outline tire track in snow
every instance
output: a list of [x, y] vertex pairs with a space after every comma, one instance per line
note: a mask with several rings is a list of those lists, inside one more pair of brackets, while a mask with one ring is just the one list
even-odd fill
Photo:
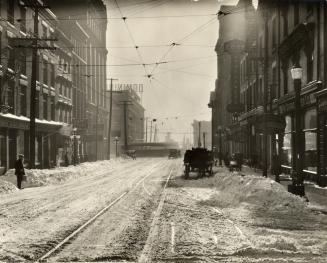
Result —
[[[52, 255], [57, 252], [64, 247], [64, 245], [74, 237], [76, 237], [79, 233], [85, 229], [93, 222], [99, 217], [106, 212], [111, 208], [118, 202], [123, 198], [130, 192], [131, 192], [139, 186], [148, 177], [160, 166], [166, 162], [162, 161], [161, 162], [154, 165], [147, 171], [146, 175], [141, 178], [132, 188], [125, 191], [113, 201], [108, 205], [91, 218], [85, 223], [68, 236], [62, 240], [62, 241], [49, 251], [42, 256], [37, 260], [36, 259], [35, 263], [43, 262], [49, 258]], [[118, 179], [114, 181], [118, 181], [122, 179]]]

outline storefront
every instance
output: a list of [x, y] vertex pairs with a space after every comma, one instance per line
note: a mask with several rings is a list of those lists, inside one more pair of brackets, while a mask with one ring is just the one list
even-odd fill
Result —
[[322, 186], [327, 186], [327, 88], [317, 93], [317, 111], [318, 116], [316, 133], [318, 145], [317, 143], [317, 168], [318, 174], [317, 183]]
[[[0, 114], [0, 172], [3, 173], [7, 170], [13, 168], [18, 155], [21, 153], [25, 155], [25, 163], [28, 164], [29, 158], [29, 118], [15, 115], [7, 113], [8, 114]], [[57, 148], [56, 141], [56, 135], [60, 133], [61, 123], [52, 121], [38, 120], [37, 118], [36, 123], [35, 153], [35, 164], [37, 168], [50, 168], [55, 166], [56, 162], [56, 152]]]

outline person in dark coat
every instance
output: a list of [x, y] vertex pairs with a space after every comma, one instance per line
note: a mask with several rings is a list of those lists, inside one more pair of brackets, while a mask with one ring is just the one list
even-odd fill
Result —
[[19, 154], [19, 157], [17, 161], [16, 159], [15, 166], [15, 174], [17, 178], [17, 187], [20, 189], [22, 189], [21, 186], [22, 181], [25, 174], [24, 166], [23, 164], [24, 156], [23, 154]]

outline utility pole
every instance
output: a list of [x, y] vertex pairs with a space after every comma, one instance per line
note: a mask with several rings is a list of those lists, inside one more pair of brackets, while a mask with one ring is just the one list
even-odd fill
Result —
[[267, 141], [268, 137], [267, 122], [267, 117], [268, 109], [267, 111], [268, 103], [268, 98], [267, 98], [269, 93], [268, 90], [269, 89], [268, 84], [268, 32], [268, 14], [266, 10], [264, 14], [265, 22], [265, 28], [264, 33], [265, 31], [264, 57], [264, 95], [263, 93], [264, 101], [264, 117], [263, 122], [264, 120], [263, 141], [263, 168], [262, 173], [263, 177], [267, 177], [268, 162], [267, 158], [268, 148]]
[[96, 113], [96, 117], [95, 132], [95, 156], [97, 162], [98, 159], [98, 115], [99, 107], [99, 103], [97, 100]]
[[149, 142], [151, 143], [152, 139], [152, 121], [151, 119], [150, 128], [150, 138]]
[[199, 121], [198, 124], [199, 131], [198, 134], [198, 147], [201, 147], [201, 121]]
[[24, 4], [20, 6], [30, 8], [34, 10], [34, 37], [30, 38], [15, 38], [12, 40], [23, 41], [32, 41], [32, 46], [27, 46], [19, 45], [15, 47], [20, 48], [32, 48], [32, 72], [31, 81], [30, 104], [30, 130], [29, 165], [30, 168], [35, 168], [35, 144], [36, 132], [35, 117], [36, 119], [35, 112], [35, 107], [38, 107], [38, 105], [35, 105], [36, 89], [36, 85], [38, 68], [39, 61], [38, 60], [38, 53], [37, 55], [39, 49], [46, 49], [53, 50], [57, 48], [53, 47], [46, 47], [38, 46], [38, 41], [56, 41], [57, 39], [46, 38], [40, 39], [39, 36], [39, 18], [38, 20], [39, 13], [39, 9], [46, 9], [50, 6], [40, 5], [37, 0], [34, 4], [26, 5]]
[[206, 145], [206, 134], [207, 133], [203, 132], [203, 146], [205, 149]]
[[132, 105], [131, 101], [127, 100], [125, 101], [121, 101], [121, 104], [119, 105], [123, 105], [124, 124], [124, 146], [126, 152], [128, 149], [128, 131], [127, 114], [127, 109], [128, 105]]
[[110, 103], [109, 114], [109, 118], [108, 135], [108, 150], [107, 157], [109, 161], [110, 159], [111, 142], [111, 135], [112, 119], [112, 108], [113, 92], [113, 81], [119, 79], [116, 79], [110, 78]]

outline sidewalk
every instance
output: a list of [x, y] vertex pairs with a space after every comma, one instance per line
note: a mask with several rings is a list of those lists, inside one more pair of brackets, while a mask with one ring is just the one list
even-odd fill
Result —
[[[327, 213], [327, 188], [322, 188], [318, 186], [312, 182], [309, 182], [305, 181], [305, 189], [306, 195], [309, 201], [309, 205], [313, 210], [317, 210], [323, 213]], [[241, 173], [245, 175], [253, 175], [262, 176], [262, 174], [261, 170], [255, 170], [247, 166], [243, 165]], [[284, 186], [287, 191], [287, 185], [291, 184], [291, 180], [290, 176], [286, 175], [288, 176], [281, 176], [281, 181], [280, 183]], [[218, 172], [222, 172], [224, 171], [229, 172], [229, 171], [226, 167], [220, 168], [222, 167], [216, 167], [218, 168]], [[268, 177], [273, 180], [275, 180], [275, 176], [268, 173]]]

